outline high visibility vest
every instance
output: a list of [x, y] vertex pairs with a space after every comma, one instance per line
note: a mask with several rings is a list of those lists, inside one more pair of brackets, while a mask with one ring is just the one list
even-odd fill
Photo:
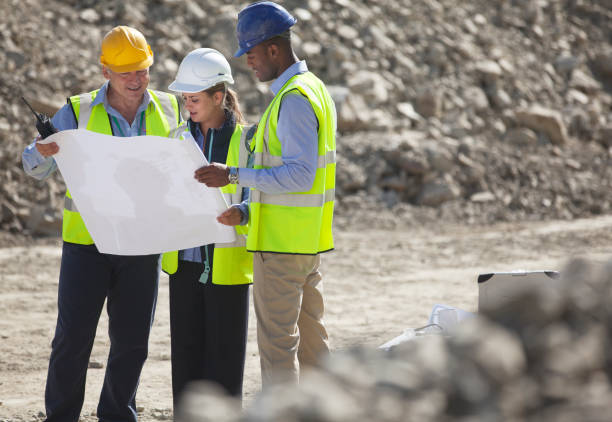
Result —
[[[246, 251], [246, 237], [248, 230], [248, 225], [238, 225], [234, 227], [236, 231], [236, 241], [228, 243], [215, 243], [212, 266], [212, 282], [216, 284], [231, 285], [248, 284], [253, 282], [253, 255]], [[250, 151], [247, 145], [246, 135], [250, 130], [237, 123], [231, 138], [226, 161], [226, 165], [236, 167], [246, 167]], [[240, 204], [242, 200], [242, 186], [234, 184], [228, 184], [220, 189], [228, 204]], [[169, 274], [174, 274], [178, 268], [178, 250], [162, 254], [162, 270]], [[184, 129], [179, 128], [174, 132], [177, 137], [182, 138], [181, 133], [188, 129], [186, 123]]]
[[[174, 95], [152, 90], [147, 90], [156, 107], [151, 102], [145, 111], [146, 133], [152, 135], [166, 137], [171, 130], [177, 127], [181, 119], [179, 112], [178, 103]], [[96, 90], [92, 92], [70, 97], [68, 100], [72, 107], [79, 129], [84, 129], [103, 134], [112, 135], [110, 118], [105, 109], [103, 103], [90, 107], [100, 90]], [[67, 189], [64, 203], [62, 236], [64, 241], [78, 244], [89, 245], [94, 243], [72, 199], [70, 192]]]
[[269, 168], [282, 165], [282, 147], [276, 133], [281, 102], [284, 95], [293, 92], [304, 95], [311, 104], [318, 122], [318, 157], [316, 173], [313, 185], [308, 191], [279, 194], [268, 194], [253, 188], [250, 193], [250, 218], [247, 242], [247, 250], [252, 251], [298, 254], [315, 254], [333, 249], [332, 223], [334, 206], [335, 186], [335, 151], [336, 115], [334, 103], [323, 83], [311, 71], [292, 77], [275, 96], [261, 118], [252, 146], [254, 155], [254, 169]]

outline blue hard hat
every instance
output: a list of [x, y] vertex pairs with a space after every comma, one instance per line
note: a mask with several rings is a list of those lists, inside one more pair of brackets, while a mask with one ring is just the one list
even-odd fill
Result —
[[271, 1], [262, 1], [251, 4], [238, 13], [237, 34], [239, 48], [233, 56], [239, 57], [258, 44], [284, 32], [296, 23], [297, 19], [290, 14], [285, 8]]

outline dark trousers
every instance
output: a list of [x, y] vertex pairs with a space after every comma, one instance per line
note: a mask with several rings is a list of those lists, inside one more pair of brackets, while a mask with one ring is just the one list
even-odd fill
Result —
[[58, 317], [49, 366], [45, 397], [47, 421], [75, 422], [79, 420], [84, 398], [86, 374], [99, 318], [105, 301], [109, 318], [109, 337], [111, 343], [103, 386], [97, 411], [98, 419], [105, 422], [137, 421], [135, 397], [141, 371], [147, 356], [149, 334], [153, 319], [157, 296], [159, 275], [159, 255], [135, 256], [124, 256], [101, 254], [94, 245], [79, 245], [64, 242], [58, 292]]
[[209, 282], [205, 284], [198, 281], [203, 268], [202, 264], [179, 260], [178, 272], [170, 276], [169, 290], [170, 300], [171, 353], [173, 402], [176, 410], [182, 391], [190, 381], [206, 380], [218, 383], [231, 395], [241, 398], [246, 348], [249, 309], [249, 285], [220, 285]]

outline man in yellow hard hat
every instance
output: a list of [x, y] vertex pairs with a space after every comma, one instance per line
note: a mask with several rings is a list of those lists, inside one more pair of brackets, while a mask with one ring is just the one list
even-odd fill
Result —
[[[100, 314], [106, 299], [109, 324], [110, 348], [104, 382], [97, 411], [98, 419], [105, 421], [137, 421], [135, 397], [140, 374], [148, 352], [148, 341], [157, 298], [160, 255], [126, 256], [103, 254], [98, 251], [68, 191], [65, 198], [63, 225], [63, 249], [58, 290], [58, 317], [49, 366], [45, 396], [47, 421], [77, 422], [82, 409], [87, 368]], [[148, 89], [149, 79], [149, 68], [153, 63], [153, 54], [143, 35], [136, 29], [120, 25], [107, 33], [102, 42], [101, 55], [102, 73], [107, 80], [99, 90], [70, 97], [67, 102], [51, 119], [57, 130], [82, 129], [122, 137], [147, 135], [166, 136], [181, 123], [177, 100], [173, 95]], [[56, 143], [40, 144], [38, 138], [24, 150], [22, 158], [25, 172], [38, 179], [45, 179], [58, 168], [52, 156], [60, 150]]]

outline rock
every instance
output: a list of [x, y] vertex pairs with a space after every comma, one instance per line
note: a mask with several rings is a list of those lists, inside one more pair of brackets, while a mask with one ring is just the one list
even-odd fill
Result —
[[231, 422], [238, 421], [241, 414], [240, 403], [235, 399], [225, 395], [219, 386], [215, 384], [202, 382], [195, 382], [189, 384], [181, 398], [175, 416], [176, 422]]
[[337, 175], [337, 186], [340, 187], [341, 191], [345, 193], [355, 192], [366, 187], [367, 176], [363, 167], [350, 160], [341, 160], [342, 164], [338, 166]]
[[388, 159], [409, 175], [422, 175], [429, 171], [430, 167], [428, 160], [424, 157], [418, 155], [412, 152], [400, 152], [399, 154], [395, 151], [387, 155]]
[[572, 103], [577, 103], [581, 105], [586, 105], [589, 103], [589, 99], [588, 95], [584, 94], [583, 92], [576, 89], [569, 89], [566, 95], [566, 101], [571, 104]]
[[609, 126], [601, 127], [597, 132], [596, 137], [596, 141], [605, 146], [609, 148], [612, 147], [612, 125], [607, 125]]
[[466, 88], [464, 96], [467, 100], [469, 105], [471, 105], [475, 110], [479, 111], [489, 109], [489, 102], [487, 97], [485, 93], [481, 88], [475, 86], [471, 86]]
[[432, 181], [423, 185], [417, 199], [417, 204], [422, 205], [435, 207], [445, 202], [456, 198], [459, 194], [458, 190], [454, 187], [443, 181]]
[[395, 176], [388, 177], [378, 182], [378, 187], [385, 189], [390, 189], [399, 192], [403, 192], [406, 188], [406, 184], [407, 180], [404, 173], [403, 175]]
[[427, 118], [432, 117], [440, 117], [442, 109], [442, 94], [438, 91], [426, 91], [419, 95], [416, 100], [415, 104], [415, 108], [418, 113], [423, 116]]
[[351, 26], [345, 25], [341, 25], [337, 30], [339, 35], [346, 40], [351, 41], [352, 41], [358, 38], [359, 34], [359, 33], [356, 29]]
[[51, 236], [60, 236], [62, 231], [62, 220], [61, 216], [55, 216], [53, 210], [49, 210], [47, 206], [39, 205], [33, 205], [30, 210], [25, 221], [26, 228], [34, 235]]
[[21, 68], [27, 61], [27, 59], [20, 52], [14, 51], [7, 51], [6, 56], [9, 61], [9, 65], [12, 69], [13, 70]]
[[578, 69], [573, 72], [569, 83], [572, 88], [581, 90], [586, 93], [593, 94], [601, 91], [601, 84], [592, 77], [588, 75], [584, 72]]
[[373, 72], [363, 71], [359, 71], [349, 77], [347, 83], [351, 92], [358, 93], [370, 104], [375, 105], [386, 103], [389, 98], [389, 94], [387, 90], [387, 82], [378, 74]]
[[590, 140], [594, 138], [594, 125], [590, 120], [588, 112], [581, 107], [576, 107], [571, 110], [569, 119], [570, 123], [568, 130], [571, 135], [577, 138], [586, 140]]
[[520, 146], [535, 145], [537, 142], [537, 134], [533, 130], [522, 127], [510, 129], [504, 136], [504, 141], [510, 144]]
[[612, 77], [612, 50], [607, 52], [601, 52], [596, 55], [593, 61], [594, 68], [606, 78], [611, 79]]
[[422, 120], [422, 117], [415, 111], [413, 106], [412, 104], [407, 102], [402, 102], [404, 103], [398, 103], [397, 106], [398, 111], [403, 115], [412, 121], [418, 121]]
[[567, 131], [565, 125], [562, 120], [561, 115], [558, 111], [538, 106], [534, 106], [527, 109], [519, 109], [515, 111], [515, 117], [518, 123], [538, 132], [542, 132], [555, 144], [563, 144], [567, 142]]
[[494, 61], [489, 60], [487, 61], [482, 61], [475, 64], [475, 71], [482, 75], [483, 79], [486, 84], [494, 84], [502, 76], [503, 72], [502, 68], [498, 63]]
[[610, 340], [604, 330], [612, 325], [611, 306], [612, 279], [609, 275], [612, 265], [573, 261], [563, 270], [558, 284], [546, 290], [526, 290], [520, 298], [484, 312], [457, 325], [452, 335], [428, 335], [414, 336], [385, 350], [361, 346], [338, 351], [321, 362], [320, 368], [304, 373], [299, 385], [277, 384], [261, 392], [241, 415], [239, 402], [221, 394], [219, 388], [195, 383], [183, 400], [176, 417], [178, 422], [213, 421], [330, 421], [367, 420], [404, 421], [409, 414], [411, 420], [522, 420], [528, 414], [542, 421], [579, 420], [604, 421], [601, 411], [606, 409], [612, 396], [612, 385], [607, 375], [612, 363], [608, 353]]
[[574, 56], [566, 54], [563, 54], [555, 59], [554, 63], [555, 67], [560, 74], [567, 76], [572, 75], [573, 71], [580, 65], [580, 59]]
[[396, 45], [394, 41], [385, 34], [382, 29], [381, 29], [376, 26], [371, 26], [367, 29], [370, 36], [371, 36], [375, 46], [384, 50], [391, 51], [395, 50]]
[[88, 8], [80, 12], [80, 18], [85, 21], [92, 24], [95, 23], [100, 20], [100, 16], [99, 15], [95, 9]]
[[470, 201], [479, 203], [490, 202], [491, 202], [496, 200], [496, 198], [493, 193], [492, 193], [488, 191], [483, 191], [485, 192], [479, 192], [475, 193], [470, 196]]
[[508, 93], [504, 90], [495, 88], [487, 91], [488, 97], [491, 103], [491, 106], [498, 109], [502, 109], [507, 108], [512, 106], [512, 100]]
[[198, 4], [198, 3], [192, 0], [186, 0], [185, 5], [187, 12], [195, 18], [199, 20], [205, 19], [206, 17], [206, 13]]
[[313, 12], [318, 12], [321, 10], [322, 6], [322, 4], [320, 0], [307, 0], [308, 9]]
[[2, 200], [0, 210], [1, 222], [9, 221], [13, 221], [17, 219], [18, 217], [18, 213], [16, 207], [7, 201], [6, 200]]
[[427, 160], [432, 170], [442, 173], [448, 172], [452, 169], [453, 165], [453, 157], [450, 152], [443, 148], [430, 146], [426, 148], [425, 153], [426, 151]]
[[354, 94], [347, 97], [345, 102], [340, 104], [336, 104], [337, 108], [337, 122], [338, 130], [348, 132], [360, 130], [368, 127], [368, 117], [363, 111], [368, 109], [368, 108], [366, 103], [362, 96]]
[[305, 55], [308, 57], [318, 56], [321, 52], [322, 51], [322, 47], [319, 43], [311, 42], [307, 42], [303, 44], [302, 44], [301, 48]]
[[176, 73], [176, 72], [178, 69], [178, 65], [175, 61], [167, 59], [162, 64], [166, 71], [170, 73]]
[[293, 12], [294, 16], [300, 21], [309, 22], [312, 18], [312, 14], [309, 10], [301, 8], [297, 8], [293, 10]]

